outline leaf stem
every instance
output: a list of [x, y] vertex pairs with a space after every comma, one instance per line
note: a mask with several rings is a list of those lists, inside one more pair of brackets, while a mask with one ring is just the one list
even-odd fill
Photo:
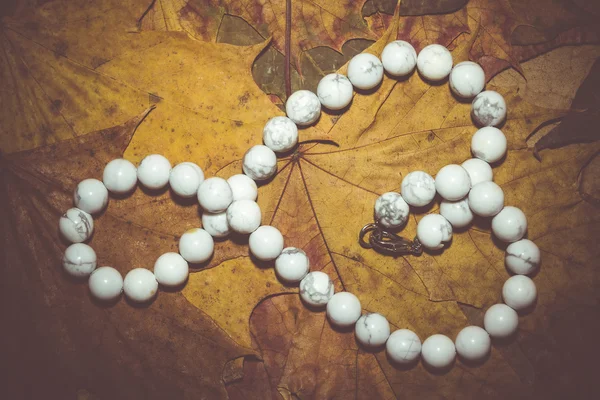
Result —
[[291, 57], [291, 17], [292, 11], [291, 0], [286, 0], [286, 14], [285, 37], [285, 48], [284, 61], [285, 59], [284, 74], [285, 88], [286, 98], [291, 95], [291, 75], [290, 77], [291, 69], [291, 65], [290, 61]]

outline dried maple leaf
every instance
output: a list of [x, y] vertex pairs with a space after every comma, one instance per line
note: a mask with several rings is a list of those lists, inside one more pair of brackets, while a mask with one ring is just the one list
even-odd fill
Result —
[[127, 28], [134, 27], [136, 7], [119, 1], [106, 1], [98, 6], [82, 1], [63, 1], [47, 2], [36, 9], [25, 8], [17, 16], [3, 18], [0, 24], [0, 79], [3, 85], [2, 105], [0, 115], [3, 122], [0, 128], [0, 146], [6, 153], [32, 148], [85, 134], [91, 131], [117, 125], [148, 106], [148, 93], [134, 91], [124, 82], [118, 82], [94, 70], [100, 65], [124, 52], [139, 50], [144, 47], [151, 47], [160, 37], [151, 38], [125, 34]]
[[[365, 96], [356, 94], [351, 109], [338, 118], [323, 118], [319, 123], [340, 145], [342, 149], [332, 151], [323, 145], [301, 149], [290, 172], [273, 222], [286, 233], [286, 242], [307, 250], [315, 269], [321, 269], [336, 277], [337, 290], [349, 290], [359, 297], [365, 311], [384, 313], [394, 328], [414, 328], [423, 338], [438, 331], [453, 337], [466, 323], [481, 324], [481, 310], [498, 301], [501, 285], [507, 276], [503, 262], [503, 246], [490, 239], [489, 222], [479, 221], [471, 229], [454, 234], [452, 247], [441, 254], [394, 259], [360, 248], [355, 241], [358, 230], [372, 219], [372, 207], [377, 194], [397, 189], [404, 174], [417, 168], [433, 173], [446, 163], [459, 163], [469, 156], [469, 138], [475, 130], [469, 116], [469, 105], [457, 103], [445, 86], [428, 86], [416, 74], [404, 82], [385, 79], [377, 92]], [[382, 351], [371, 353], [357, 346], [352, 333], [332, 328], [321, 313], [306, 310], [295, 295], [270, 298], [257, 307], [251, 319], [251, 327], [256, 347], [262, 350], [264, 364], [248, 363], [245, 371], [251, 376], [266, 376], [273, 390], [287, 398], [310, 396], [317, 398], [350, 395], [359, 398], [413, 398], [417, 396], [453, 396], [459, 393], [470, 397], [506, 398], [529, 388], [519, 382], [516, 375], [523, 352], [497, 347], [486, 364], [475, 369], [459, 362], [446, 376], [432, 376], [420, 366], [406, 371], [392, 368]], [[528, 132], [547, 119], [564, 114], [559, 110], [545, 110], [526, 103], [516, 95], [491, 86], [505, 94], [510, 112], [503, 129], [509, 139], [510, 152], [504, 162], [496, 166], [495, 179], [504, 189], [507, 203], [519, 206], [527, 213], [530, 222], [529, 237], [538, 243], [548, 264], [536, 280], [540, 293], [536, 318], [526, 317], [519, 338], [528, 344], [532, 331], [545, 331], [543, 317], [561, 308], [565, 301], [560, 296], [577, 291], [582, 301], [591, 303], [598, 276], [592, 267], [597, 251], [586, 250], [594, 240], [599, 212], [582, 200], [577, 189], [577, 175], [599, 148], [578, 146], [556, 153], [539, 166], [524, 143]], [[583, 253], [577, 264], [585, 275], [565, 287], [559, 287], [572, 262], [573, 245]], [[230, 387], [230, 393], [249, 393], [253, 390], [252, 381], [244, 381]], [[564, 238], [565, 231], [574, 236], [556, 252], [558, 238]], [[367, 50], [377, 54], [389, 38], [385, 38]], [[403, 234], [414, 236], [416, 221], [411, 221]], [[456, 302], [476, 306], [473, 313], [464, 311]], [[319, 236], [307, 234], [317, 229]], [[560, 210], [569, 210], [564, 218]]]
[[596, 60], [585, 80], [582, 83], [573, 100], [571, 107], [572, 111], [563, 118], [561, 122], [539, 140], [535, 143], [535, 154], [539, 157], [538, 152], [544, 149], [553, 148], [557, 148], [574, 143], [581, 143], [597, 141], [600, 137], [597, 129], [600, 122], [600, 98], [598, 92], [600, 85], [600, 60]]
[[[286, 0], [265, 2], [250, 0], [153, 0], [148, 9], [140, 18], [140, 26], [142, 30], [183, 31], [197, 39], [215, 42], [222, 18], [226, 14], [237, 16], [247, 21], [265, 38], [272, 37], [275, 48], [283, 54], [285, 39], [285, 30]], [[292, 15], [293, 21], [291, 37], [291, 56], [297, 70], [300, 71], [300, 59], [302, 52], [318, 46], [328, 46], [340, 51], [342, 46], [348, 39], [359, 38], [374, 39], [374, 35], [368, 28], [362, 18], [361, 11], [364, 1], [328, 1], [324, 0], [312, 1], [299, 0], [292, 2]]]
[[[536, 357], [536, 338], [547, 340], [545, 315], [554, 315], [566, 304], [594, 304], [598, 278], [594, 265], [599, 212], [579, 195], [578, 177], [582, 168], [586, 177], [598, 146], [572, 146], [548, 153], [541, 164], [533, 159], [524, 139], [536, 125], [564, 113], [527, 104], [518, 94], [490, 84], [506, 96], [510, 114], [504, 127], [511, 151], [495, 171], [495, 179], [505, 190], [507, 203], [522, 207], [529, 218], [529, 235], [543, 250], [544, 266], [536, 281], [540, 293], [539, 308], [524, 320], [516, 350], [495, 346], [488, 364], [475, 368], [459, 363], [445, 376], [430, 374], [420, 366], [403, 372], [389, 365], [383, 352], [368, 352], [357, 346], [351, 332], [339, 332], [328, 325], [323, 312], [314, 313], [301, 307], [295, 288], [282, 285], [266, 265], [253, 263], [243, 237], [217, 243], [214, 260], [191, 275], [183, 294], [164, 292], [147, 308], [130, 307], [123, 301], [110, 308], [99, 308], [85, 296], [85, 285], [71, 283], [60, 273], [59, 258], [65, 244], [57, 243], [56, 219], [70, 204], [70, 193], [78, 179], [100, 176], [103, 162], [119, 155], [136, 121], [115, 132], [100, 132], [28, 152], [9, 155], [10, 167], [1, 171], [9, 205], [1, 210], [10, 223], [3, 226], [9, 282], [19, 282], [2, 293], [10, 327], [27, 326], [27, 335], [20, 337], [21, 329], [10, 333], [16, 346], [11, 359], [22, 357], [15, 378], [33, 365], [48, 385], [28, 389], [40, 398], [40, 391], [69, 395], [82, 387], [107, 398], [224, 397], [223, 383], [241, 377], [241, 355], [259, 356], [245, 363], [244, 383], [256, 377], [255, 398], [263, 394], [371, 397], [511, 397], [527, 388], [520, 380], [519, 358]], [[469, 105], [455, 100], [446, 85], [428, 86], [416, 74], [401, 82], [386, 78], [375, 93], [356, 95], [349, 111], [341, 116], [324, 113], [317, 127], [301, 130], [302, 139], [330, 137], [340, 145], [304, 144], [294, 154], [280, 160], [278, 176], [258, 190], [264, 221], [281, 228], [288, 244], [304, 248], [310, 256], [313, 270], [322, 269], [334, 277], [337, 288], [356, 292], [366, 311], [382, 312], [395, 327], [414, 328], [423, 338], [432, 333], [444, 333], [452, 337], [467, 323], [480, 324], [481, 309], [497, 301], [505, 276], [502, 247], [490, 240], [489, 226], [480, 221], [468, 231], [456, 232], [452, 246], [441, 254], [393, 259], [361, 248], [356, 241], [358, 229], [371, 220], [374, 200], [382, 191], [397, 190], [403, 175], [418, 168], [434, 174], [443, 165], [469, 158], [469, 138], [475, 130], [469, 116]], [[245, 149], [260, 142], [261, 128], [269, 117], [282, 114], [254, 84], [249, 73], [252, 61], [265, 45], [238, 47], [190, 41], [185, 34], [137, 33], [135, 48], [114, 49], [114, 57], [92, 69], [82, 61], [93, 49], [51, 59], [45, 55], [34, 70], [36, 79], [68, 94], [85, 91], [91, 81], [113, 82], [102, 96], [129, 101], [138, 114], [150, 100], [158, 105], [138, 128], [124, 155], [136, 162], [148, 153], [162, 152], [174, 162], [197, 161], [210, 175], [228, 176], [241, 171], [240, 160]], [[199, 223], [197, 205], [173, 199], [169, 192], [151, 195], [139, 190], [130, 198], [111, 202], [108, 211], [97, 220], [97, 231], [92, 241], [102, 259], [125, 272], [134, 267], [151, 267], [158, 254], [176, 249], [178, 235]], [[13, 20], [11, 41], [22, 44], [11, 60], [24, 53], [31, 61], [37, 58], [24, 26]], [[73, 122], [106, 125], [105, 116], [97, 107], [89, 113], [71, 113]], [[24, 293], [25, 281], [35, 289], [25, 293], [27, 314], [9, 306]], [[397, 33], [394, 25], [369, 51], [377, 54]], [[74, 69], [59, 76], [76, 83], [68, 86], [48, 72], [48, 65]], [[414, 236], [417, 220], [432, 208], [418, 211], [403, 234]], [[3, 145], [19, 139], [29, 131], [16, 129], [17, 135], [2, 131]], [[248, 386], [229, 384], [231, 395], [246, 395]], [[70, 109], [78, 110], [84, 97], [70, 97]], [[31, 97], [35, 104], [47, 96], [38, 90]], [[79, 387], [63, 383], [76, 375]], [[456, 48], [456, 59], [467, 49]], [[36, 362], [35, 355], [43, 354], [43, 363]], [[48, 45], [36, 47], [44, 55]], [[52, 37], [49, 31], [38, 43]]]
[[[121, 156], [137, 126], [147, 116], [148, 111], [122, 125], [36, 149], [5, 156], [2, 160], [1, 187], [3, 220], [2, 233], [5, 279], [20, 285], [7, 285], [2, 292], [2, 313], [5, 323], [4, 333], [13, 348], [10, 360], [17, 360], [9, 372], [8, 391], [10, 398], [53, 396], [63, 398], [71, 397], [80, 388], [102, 397], [114, 398], [117, 394], [125, 398], [162, 398], [177, 393], [187, 396], [224, 396], [220, 373], [229, 359], [254, 353], [233, 343], [207, 316], [176, 293], [163, 293], [149, 308], [136, 308], [124, 301], [108, 305], [97, 304], [89, 297], [85, 283], [67, 280], [60, 262], [65, 245], [57, 235], [57, 222], [62, 212], [72, 206], [72, 189], [83, 178], [100, 176], [104, 165], [110, 160]], [[169, 221], [186, 216], [189, 221], [197, 214], [193, 206], [165, 207], [164, 196], [150, 198], [155, 212], [161, 213], [162, 227], [135, 224], [122, 212], [141, 200], [137, 197], [114, 204], [97, 221], [92, 243], [98, 255], [100, 264], [114, 266], [124, 274], [133, 267], [150, 267], [148, 256], [159, 249], [164, 250], [176, 248], [175, 237], [169, 233]], [[28, 388], [18, 387], [30, 373], [38, 376], [36, 384]], [[184, 226], [190, 222], [178, 220], [176, 226]], [[13, 303], [19, 298], [19, 308]]]
[[[511, 67], [520, 70], [519, 63], [563, 44], [588, 43], [597, 41], [600, 36], [600, 29], [593, 18], [578, 9], [571, 7], [571, 2], [556, 2], [548, 0], [538, 0], [521, 3], [508, 0], [470, 0], [465, 7], [448, 14], [415, 16], [402, 17], [398, 33], [398, 39], [409, 40], [418, 50], [431, 43], [438, 43], [452, 48], [470, 39], [461, 33], [473, 32], [481, 25], [481, 31], [470, 51], [470, 59], [478, 62], [485, 69], [488, 80], [504, 69]], [[395, 3], [391, 1], [381, 3], [381, 9], [366, 18], [368, 25], [375, 33], [381, 34], [389, 25], [392, 19], [391, 12]], [[515, 32], [518, 36], [515, 45]], [[557, 23], [564, 20], [568, 23]], [[540, 36], [539, 31], [545, 32]]]

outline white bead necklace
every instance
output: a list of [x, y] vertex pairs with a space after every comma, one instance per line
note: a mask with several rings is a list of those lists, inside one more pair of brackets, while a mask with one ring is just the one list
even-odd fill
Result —
[[[286, 105], [287, 117], [277, 116], [267, 122], [263, 131], [263, 145], [252, 146], [244, 155], [243, 172], [226, 180], [218, 177], [205, 178], [203, 170], [194, 163], [186, 162], [173, 166], [164, 156], [156, 154], [145, 157], [137, 168], [128, 160], [118, 159], [108, 162], [103, 173], [103, 180], [85, 179], [78, 184], [74, 193], [75, 208], [71, 208], [60, 218], [59, 229], [64, 238], [73, 243], [64, 252], [63, 265], [67, 273], [78, 278], [86, 278], [92, 295], [100, 301], [116, 301], [124, 291], [126, 297], [135, 302], [147, 302], [156, 296], [159, 286], [180, 288], [187, 281], [190, 263], [203, 263], [210, 259], [214, 250], [214, 237], [221, 238], [232, 232], [249, 235], [249, 248], [253, 256], [262, 261], [274, 261], [277, 277], [288, 283], [299, 283], [301, 301], [311, 307], [326, 307], [327, 316], [332, 324], [342, 327], [354, 326], [357, 340], [366, 347], [385, 346], [391, 362], [403, 364], [415, 362], [420, 356], [432, 368], [446, 368], [452, 365], [457, 354], [465, 360], [476, 361], [484, 359], [491, 349], [491, 337], [504, 338], [515, 334], [518, 324], [518, 311], [535, 305], [536, 285], [526, 275], [536, 271], [540, 263], [540, 251], [532, 241], [523, 238], [527, 229], [527, 219], [519, 208], [504, 205], [504, 192], [493, 180], [492, 163], [501, 160], [507, 149], [507, 141], [501, 130], [495, 127], [506, 118], [506, 105], [502, 95], [493, 91], [483, 91], [486, 77], [478, 64], [468, 61], [453, 66], [452, 54], [444, 47], [436, 44], [425, 47], [418, 55], [409, 43], [398, 40], [387, 44], [382, 53], [382, 59], [367, 53], [356, 55], [348, 65], [348, 77], [336, 73], [325, 76], [318, 85], [317, 94], [304, 90], [297, 91], [288, 98]], [[472, 117], [480, 129], [473, 135], [471, 149], [474, 157], [461, 165], [451, 164], [440, 169], [435, 178], [423, 171], [410, 172], [402, 181], [399, 192], [383, 193], [375, 203], [375, 223], [367, 224], [360, 233], [359, 241], [362, 246], [393, 255], [421, 254], [422, 250], [439, 251], [451, 240], [453, 228], [464, 228], [471, 223], [475, 215], [492, 218], [492, 232], [500, 240], [511, 243], [506, 249], [505, 264], [514, 275], [505, 282], [502, 292], [505, 303], [492, 305], [484, 315], [484, 328], [469, 326], [460, 331], [454, 342], [445, 335], [431, 335], [422, 344], [417, 334], [407, 329], [400, 329], [391, 333], [387, 319], [379, 313], [362, 314], [361, 301], [350, 292], [334, 293], [333, 281], [322, 271], [310, 271], [309, 259], [303, 250], [292, 247], [284, 248], [284, 237], [274, 226], [261, 226], [261, 211], [256, 201], [258, 195], [256, 181], [269, 180], [277, 171], [277, 152], [291, 151], [298, 143], [298, 126], [312, 125], [320, 118], [321, 106], [339, 111], [350, 105], [354, 89], [367, 90], [377, 87], [383, 79], [384, 70], [392, 76], [406, 76], [416, 68], [425, 81], [439, 81], [448, 77], [451, 90], [459, 97], [472, 99]], [[169, 185], [179, 197], [196, 197], [203, 210], [202, 229], [192, 229], [181, 235], [178, 253], [165, 253], [156, 260], [153, 271], [138, 267], [128, 272], [124, 279], [116, 269], [107, 266], [96, 268], [97, 258], [93, 248], [83, 243], [92, 237], [94, 226], [92, 215], [103, 211], [108, 203], [108, 192], [121, 195], [134, 191], [138, 181], [142, 186], [157, 190]], [[402, 228], [408, 220], [411, 207], [424, 207], [434, 200], [436, 193], [441, 196], [440, 213], [427, 214], [418, 222], [416, 240], [412, 242], [388, 231]]]

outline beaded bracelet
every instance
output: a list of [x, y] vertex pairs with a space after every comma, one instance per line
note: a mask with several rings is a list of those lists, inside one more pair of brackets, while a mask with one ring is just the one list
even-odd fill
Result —
[[[186, 283], [189, 271], [188, 263], [204, 263], [211, 257], [214, 249], [214, 237], [223, 238], [232, 231], [249, 235], [250, 253], [259, 260], [274, 261], [276, 273], [282, 281], [299, 284], [300, 298], [309, 307], [325, 307], [330, 323], [342, 327], [354, 326], [357, 341], [367, 347], [385, 346], [390, 359], [401, 364], [414, 362], [421, 354], [425, 363], [434, 368], [449, 368], [457, 354], [468, 361], [483, 360], [491, 349], [491, 337], [504, 338], [515, 334], [518, 324], [518, 311], [533, 305], [536, 299], [536, 288], [532, 280], [525, 275], [533, 273], [540, 264], [540, 251], [534, 243], [523, 238], [527, 229], [526, 216], [518, 208], [504, 205], [504, 192], [493, 180], [492, 163], [499, 161], [506, 154], [507, 142], [501, 130], [495, 127], [506, 118], [506, 105], [502, 95], [493, 91], [484, 91], [485, 77], [483, 69], [475, 62], [465, 61], [453, 66], [452, 55], [445, 47], [435, 44], [425, 47], [418, 55], [409, 43], [399, 40], [387, 44], [380, 58], [368, 53], [357, 54], [348, 64], [347, 76], [335, 73], [326, 76], [318, 83], [317, 94], [302, 89], [294, 93], [286, 101], [286, 117], [280, 116], [269, 119], [263, 130], [264, 145], [253, 146], [244, 155], [243, 172], [226, 180], [219, 177], [205, 178], [202, 169], [194, 163], [184, 162], [173, 167], [164, 156], [156, 154], [145, 157], [137, 168], [125, 159], [114, 159], [104, 168], [103, 181], [88, 178], [80, 182], [74, 192], [74, 205], [59, 220], [60, 233], [72, 244], [64, 252], [63, 265], [67, 273], [76, 277], [87, 277], [91, 295], [101, 301], [115, 300], [123, 293], [133, 302], [148, 302], [156, 295], [159, 285], [178, 288]], [[298, 144], [298, 126], [311, 125], [319, 119], [322, 106], [332, 110], [342, 110], [350, 104], [355, 89], [372, 90], [382, 81], [384, 72], [397, 77], [411, 74], [416, 67], [422, 77], [429, 81], [439, 81], [448, 77], [451, 90], [460, 98], [472, 98], [472, 118], [480, 128], [472, 137], [471, 148], [474, 157], [461, 165], [451, 164], [440, 169], [435, 178], [423, 171], [414, 171], [403, 177], [400, 193], [388, 192], [378, 198], [374, 208], [375, 223], [368, 224], [360, 231], [359, 242], [363, 247], [394, 255], [421, 254], [424, 248], [430, 251], [442, 249], [451, 240], [453, 228], [463, 228], [470, 224], [475, 215], [492, 218], [492, 232], [500, 240], [511, 243], [506, 249], [505, 264], [514, 275], [505, 282], [502, 293], [505, 303], [492, 305], [485, 313], [484, 327], [469, 326], [460, 331], [455, 341], [441, 334], [431, 335], [422, 344], [416, 333], [402, 328], [390, 334], [390, 325], [383, 315], [375, 313], [362, 314], [361, 302], [354, 294], [347, 292], [334, 293], [333, 282], [325, 272], [310, 271], [309, 259], [303, 250], [292, 247], [284, 248], [284, 237], [274, 226], [261, 226], [261, 211], [256, 201], [258, 195], [256, 182], [270, 179], [277, 171], [277, 152], [288, 152]], [[156, 260], [153, 271], [138, 267], [128, 272], [124, 279], [116, 269], [107, 266], [96, 268], [97, 258], [93, 248], [83, 243], [92, 237], [94, 226], [92, 215], [104, 210], [108, 202], [108, 192], [121, 195], [131, 193], [138, 183], [150, 189], [162, 189], [168, 184], [176, 195], [187, 198], [196, 196], [203, 210], [202, 229], [193, 229], [184, 233], [179, 240], [179, 253], [165, 253]], [[411, 207], [422, 207], [432, 203], [437, 192], [442, 198], [440, 212], [426, 215], [418, 222], [416, 238], [412, 241], [400, 237], [392, 232], [406, 225]]]

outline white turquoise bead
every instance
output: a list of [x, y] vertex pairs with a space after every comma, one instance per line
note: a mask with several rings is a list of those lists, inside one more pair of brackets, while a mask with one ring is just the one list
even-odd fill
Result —
[[393, 332], [389, 337], [386, 343], [386, 351], [391, 360], [399, 364], [409, 364], [418, 359], [421, 353], [422, 344], [418, 336], [413, 331], [406, 329], [400, 329]]
[[536, 271], [539, 267], [541, 260], [541, 254], [540, 250], [536, 244], [530, 240], [526, 239], [522, 239], [513, 243], [512, 243], [507, 247], [505, 257], [505, 263], [507, 267], [512, 273], [522, 275], [527, 275]]
[[214, 242], [213, 237], [204, 229], [195, 228], [187, 231], [180, 238], [178, 246], [180, 255], [189, 263], [202, 263], [207, 261], [212, 257], [214, 250]]
[[401, 193], [403, 198], [409, 205], [419, 207], [428, 205], [434, 199], [436, 192], [435, 182], [432, 176], [422, 171], [413, 171], [406, 175], [401, 182]]
[[95, 214], [104, 210], [108, 203], [108, 190], [102, 182], [96, 179], [85, 179], [78, 184], [74, 192], [74, 206], [90, 214]]
[[137, 170], [133, 163], [127, 160], [120, 158], [122, 159], [115, 159], [109, 162], [105, 167], [103, 173], [103, 182], [106, 188], [111, 192], [118, 194], [128, 193], [134, 189], [137, 183]]
[[505, 242], [514, 242], [520, 240], [525, 234], [527, 230], [527, 220], [525, 215], [519, 208], [511, 206], [505, 206], [492, 220], [492, 231], [497, 238]]
[[352, 100], [353, 94], [353, 87], [351, 82], [346, 76], [335, 73], [325, 75], [320, 81], [317, 88], [317, 95], [322, 105], [331, 110], [339, 110], [344, 108], [349, 105]]
[[502, 95], [495, 91], [488, 90], [480, 93], [475, 97], [472, 103], [472, 116], [478, 126], [497, 126], [505, 120], [507, 110], [505, 101]]
[[465, 61], [457, 64], [452, 70], [449, 77], [449, 84], [452, 91], [461, 98], [471, 98], [481, 92], [485, 86], [485, 73], [482, 67], [477, 63], [470, 61]]
[[249, 200], [256, 201], [258, 195], [258, 191], [256, 182], [248, 176], [244, 174], [236, 174], [227, 179], [227, 182], [231, 188], [234, 201], [241, 200]]
[[523, 275], [516, 275], [508, 278], [503, 287], [502, 293], [505, 304], [518, 311], [525, 309], [533, 305], [537, 297], [537, 292], [536, 287], [532, 279]]
[[507, 149], [507, 141], [505, 136], [501, 130], [495, 127], [490, 126], [481, 128], [473, 135], [471, 142], [471, 151], [474, 156], [488, 163], [493, 163], [502, 159], [506, 153]]
[[283, 249], [281, 253], [275, 261], [275, 270], [278, 276], [285, 281], [290, 282], [299, 282], [308, 274], [310, 266], [309, 258], [303, 250], [293, 247], [288, 247]]
[[209, 233], [212, 237], [221, 238], [228, 236], [230, 232], [230, 228], [227, 221], [226, 211], [215, 213], [203, 212], [202, 217], [202, 226], [205, 231]]
[[284, 241], [282, 234], [278, 229], [272, 226], [263, 225], [250, 234], [249, 241], [250, 252], [258, 259], [264, 261], [270, 261], [276, 259], [281, 253], [283, 249]]
[[442, 200], [440, 204], [440, 214], [451, 224], [453, 228], [463, 228], [469, 225], [473, 220], [474, 216], [469, 206], [467, 198], [455, 201]]
[[314, 271], [307, 274], [301, 281], [299, 287], [300, 296], [303, 301], [310, 306], [319, 307], [326, 305], [332, 297], [334, 293], [334, 288], [333, 283], [328, 275], [321, 271]]
[[171, 164], [168, 159], [161, 155], [157, 154], [152, 154], [143, 159], [137, 169], [137, 176], [140, 183], [144, 186], [150, 189], [155, 190], [161, 189], [167, 185], [169, 181], [171, 168], [172, 168]]
[[256, 181], [261, 181], [266, 180], [274, 176], [277, 171], [277, 157], [271, 149], [263, 145], [255, 145], [246, 152], [243, 159], [243, 170], [246, 175]]
[[156, 261], [154, 265], [154, 275], [158, 283], [164, 286], [171, 287], [176, 287], [185, 283], [188, 277], [189, 267], [187, 262], [179, 253], [169, 252], [160, 256]]
[[471, 361], [477, 361], [481, 360], [487, 356], [491, 349], [491, 341], [490, 336], [487, 331], [477, 326], [467, 326], [460, 331], [455, 340], [455, 344], [458, 355], [464, 359]]
[[216, 177], [212, 177], [203, 181], [200, 185], [197, 193], [197, 197], [200, 205], [206, 212], [213, 213], [218, 213], [226, 210], [233, 201], [233, 193], [227, 181], [222, 178]]
[[64, 238], [71, 243], [79, 243], [88, 240], [92, 235], [94, 228], [94, 224], [92, 216], [88, 213], [78, 208], [71, 208], [62, 215], [59, 221], [59, 229]]
[[381, 60], [385, 71], [394, 76], [404, 76], [410, 74], [415, 68], [417, 61], [417, 54], [413, 46], [408, 42], [400, 40], [395, 40], [395, 41], [388, 43], [385, 47], [382, 53]]
[[295, 124], [303, 126], [311, 125], [319, 119], [321, 110], [321, 103], [315, 94], [307, 90], [298, 90], [289, 97], [286, 102], [286, 111], [287, 117], [291, 119]]
[[298, 141], [298, 129], [296, 124], [290, 118], [283, 116], [276, 116], [268, 121], [263, 129], [263, 143], [268, 147], [275, 152], [285, 152], [290, 150], [295, 147]]
[[423, 217], [419, 222], [417, 226], [417, 238], [422, 245], [427, 248], [433, 250], [437, 250], [443, 248], [445, 243], [451, 240], [452, 236], [452, 227], [450, 224], [442, 215], [433, 213], [435, 214], [429, 214]]
[[484, 327], [490, 336], [497, 338], [505, 338], [512, 335], [517, 331], [518, 325], [518, 315], [516, 311], [505, 304], [494, 304], [486, 312], [484, 316]]
[[468, 195], [468, 203], [471, 210], [476, 214], [483, 217], [491, 217], [499, 213], [502, 209], [504, 205], [504, 194], [499, 185], [491, 181], [487, 181], [476, 184], [471, 190]]
[[455, 359], [456, 355], [456, 349], [452, 340], [446, 336], [441, 334], [436, 334], [429, 337], [423, 342], [421, 352], [423, 360], [430, 366], [437, 369], [441, 369], [449, 367]]
[[204, 180], [204, 174], [201, 168], [197, 164], [190, 162], [184, 162], [177, 165], [171, 170], [169, 180], [170, 186], [174, 193], [182, 197], [187, 198], [196, 197], [199, 186]]
[[437, 44], [431, 44], [422, 49], [417, 58], [417, 68], [419, 72], [425, 79], [433, 81], [438, 81], [446, 78], [451, 72], [453, 64], [452, 54], [444, 46]]
[[231, 203], [226, 212], [227, 218], [227, 222], [231, 230], [241, 234], [249, 234], [255, 231], [260, 226], [262, 215], [260, 208], [256, 202], [251, 200], [239, 200]]
[[93, 271], [90, 276], [88, 282], [90, 292], [95, 299], [102, 301], [111, 301], [120, 296], [123, 290], [123, 279], [119, 271], [111, 267], [103, 266]]
[[74, 243], [67, 248], [63, 256], [63, 266], [66, 272], [70, 275], [77, 278], [87, 277], [95, 270], [97, 263], [97, 256], [93, 248], [86, 244], [82, 243]]
[[380, 196], [375, 203], [375, 218], [376, 222], [387, 228], [396, 228], [402, 226], [407, 222], [409, 214], [409, 206], [399, 193], [393, 192], [388, 192]]
[[367, 347], [377, 347], [386, 343], [390, 335], [390, 326], [388, 321], [383, 315], [376, 313], [368, 313], [361, 316], [356, 323], [355, 328], [355, 335], [358, 341], [363, 345]]
[[382, 81], [384, 69], [382, 63], [375, 55], [367, 53], [362, 53], [353, 57], [349, 62], [347, 71], [348, 77], [353, 86], [359, 89], [366, 90], [374, 88]]
[[466, 170], [469, 175], [471, 181], [471, 185], [474, 186], [481, 182], [493, 180], [493, 171], [490, 165], [485, 161], [481, 159], [477, 158], [471, 158], [462, 163], [461, 166]]
[[362, 309], [360, 301], [354, 294], [347, 292], [340, 292], [335, 294], [334, 294], [327, 304], [327, 316], [331, 323], [340, 327], [347, 327], [355, 324], [360, 317]]
[[471, 188], [471, 183], [469, 175], [465, 169], [461, 166], [456, 164], [452, 164], [442, 167], [436, 176], [435, 181], [435, 187], [437, 192], [445, 199], [451, 201], [456, 201], [465, 197], [469, 192]]
[[158, 282], [154, 274], [150, 270], [143, 268], [135, 268], [128, 272], [123, 281], [123, 290], [128, 299], [134, 302], [140, 303], [147, 302], [153, 298], [154, 298], [158, 290]]

